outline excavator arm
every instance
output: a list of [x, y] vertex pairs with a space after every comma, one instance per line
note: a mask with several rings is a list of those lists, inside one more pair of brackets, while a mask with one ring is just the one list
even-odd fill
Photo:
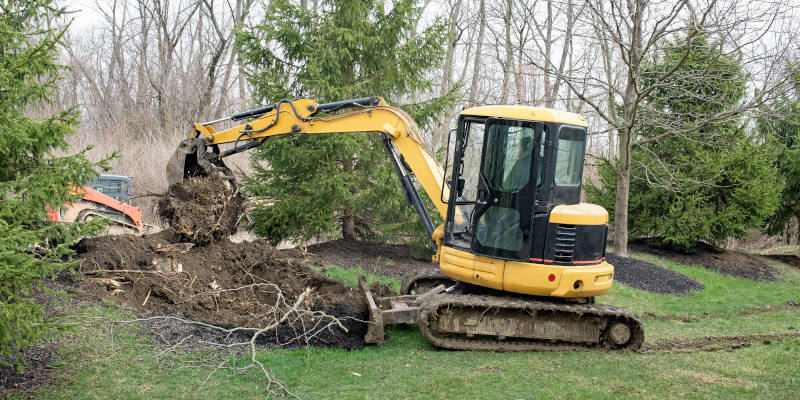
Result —
[[[167, 178], [170, 185], [192, 176], [211, 175], [234, 182], [233, 173], [225, 166], [224, 158], [259, 146], [269, 137], [290, 134], [317, 134], [367, 132], [379, 134], [399, 176], [406, 198], [418, 213], [429, 235], [433, 238], [434, 230], [431, 220], [405, 168], [406, 164], [433, 202], [443, 219], [447, 216], [447, 204], [440, 199], [447, 199], [449, 194], [443, 180], [443, 172], [431, 154], [426, 150], [419, 128], [411, 117], [401, 109], [388, 105], [382, 97], [370, 97], [338, 102], [321, 104], [311, 99], [283, 100], [273, 105], [235, 114], [228, 118], [196, 124], [190, 138], [182, 141], [167, 166]], [[211, 125], [225, 121], [237, 121], [252, 118], [256, 119], [217, 132]], [[232, 148], [221, 152], [219, 145], [234, 143]], [[345, 109], [350, 110], [343, 113], [330, 114]], [[398, 152], [405, 161], [405, 166], [400, 158]]]

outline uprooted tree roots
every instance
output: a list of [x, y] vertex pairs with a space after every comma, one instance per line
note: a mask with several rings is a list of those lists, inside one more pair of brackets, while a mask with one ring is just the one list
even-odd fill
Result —
[[244, 198], [238, 191], [234, 190], [223, 181], [212, 177], [198, 177], [176, 184], [171, 185], [166, 193], [158, 202], [158, 214], [178, 236], [181, 241], [202, 245], [208, 244], [226, 237], [236, 232], [237, 225], [244, 209]]

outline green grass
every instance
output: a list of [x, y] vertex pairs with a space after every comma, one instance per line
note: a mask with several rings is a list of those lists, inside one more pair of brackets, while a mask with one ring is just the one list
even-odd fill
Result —
[[369, 271], [365, 271], [360, 267], [352, 268], [348, 269], [333, 265], [329, 266], [311, 266], [333, 278], [343, 281], [345, 284], [354, 288], [358, 288], [357, 280], [359, 276], [364, 276], [368, 286], [376, 282], [386, 285], [396, 292], [400, 292], [401, 284], [400, 280], [396, 278], [384, 277]]
[[716, 314], [735, 313], [753, 306], [783, 305], [790, 301], [800, 301], [800, 275], [796, 269], [782, 265], [778, 267], [782, 277], [777, 281], [754, 281], [721, 274], [698, 266], [684, 265], [647, 254], [632, 254], [635, 258], [644, 260], [676, 271], [692, 278], [704, 284], [706, 289], [684, 296], [654, 294], [638, 290], [616, 283], [607, 295], [600, 297], [599, 301], [619, 306], [637, 314], [647, 312], [662, 315], [677, 315], [711, 313]]
[[[444, 351], [433, 348], [416, 329], [389, 329], [390, 341], [383, 346], [371, 346], [355, 351], [335, 349], [268, 350], [257, 354], [273, 375], [295, 393], [307, 399], [440, 399], [641, 398], [648, 399], [743, 398], [800, 399], [800, 340], [794, 338], [767, 344], [760, 343], [734, 350], [665, 354], [621, 352], [530, 353], [499, 353]], [[243, 373], [219, 372], [207, 380], [208, 368], [187, 368], [204, 355], [182, 355], [158, 358], [141, 331], [131, 326], [117, 326], [112, 337], [108, 329], [80, 327], [66, 333], [56, 372], [60, 379], [39, 391], [41, 398], [251, 398], [263, 395], [263, 379], [253, 370]], [[783, 333], [800, 328], [800, 310], [795, 308], [753, 313], [753, 307], [782, 306], [789, 300], [800, 301], [800, 275], [796, 269], [781, 267], [782, 281], [756, 282], [722, 275], [699, 267], [680, 265], [657, 257], [634, 255], [690, 276], [707, 286], [705, 290], [686, 296], [650, 294], [618, 284], [599, 301], [639, 313], [650, 312], [673, 319], [644, 318], [647, 341], [720, 335]], [[358, 274], [397, 287], [399, 282], [359, 270], [325, 267], [327, 273], [354, 286]], [[83, 315], [122, 318], [130, 317], [115, 307], [84, 307]], [[246, 357], [228, 356], [232, 366], [246, 366]], [[694, 322], [681, 322], [679, 316], [692, 315]]]

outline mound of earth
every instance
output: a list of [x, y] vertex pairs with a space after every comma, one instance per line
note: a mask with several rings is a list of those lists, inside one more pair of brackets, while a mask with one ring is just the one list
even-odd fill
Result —
[[329, 325], [330, 319], [317, 315], [293, 316], [276, 330], [263, 335], [272, 343], [286, 348], [307, 345], [358, 348], [363, 347], [368, 312], [361, 294], [339, 281], [326, 277], [304, 263], [291, 252], [281, 252], [262, 240], [235, 244], [226, 238], [203, 246], [176, 241], [180, 236], [168, 230], [154, 235], [136, 236], [131, 235], [94, 237], [81, 240], [76, 246], [79, 257], [84, 258], [79, 270], [90, 277], [80, 282], [85, 290], [100, 298], [112, 298], [130, 307], [140, 315], [181, 314], [191, 319], [223, 327], [239, 327], [262, 328], [272, 323], [289, 308], [306, 288], [313, 289], [300, 308], [332, 315], [340, 319], [348, 331]]
[[698, 265], [726, 274], [753, 280], [776, 280], [780, 273], [771, 265], [762, 259], [748, 254], [732, 251], [719, 251], [707, 243], [698, 242], [695, 254], [687, 254], [666, 246], [651, 246], [644, 240], [638, 240], [629, 244], [630, 249], [665, 257], [684, 264]]
[[627, 257], [623, 257], [612, 254], [606, 256], [607, 261], [615, 266], [614, 275], [615, 282], [616, 281], [637, 289], [649, 292], [661, 294], [687, 294], [694, 291], [699, 291], [705, 289], [702, 284], [686, 276], [666, 268], [661, 267], [647, 262]]
[[227, 237], [236, 232], [238, 221], [244, 209], [244, 197], [237, 191], [233, 190], [221, 180], [210, 177], [196, 177], [170, 186], [167, 192], [158, 202], [158, 211], [159, 215], [179, 237], [181, 241], [203, 245]]
[[407, 245], [339, 239], [310, 246], [306, 249], [310, 255], [310, 261], [317, 265], [334, 265], [345, 268], [353, 268], [360, 267], [365, 270], [385, 276], [405, 276], [433, 266], [432, 262], [413, 259]]

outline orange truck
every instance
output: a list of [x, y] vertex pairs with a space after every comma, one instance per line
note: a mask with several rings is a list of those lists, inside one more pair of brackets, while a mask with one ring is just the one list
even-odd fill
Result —
[[59, 210], [47, 209], [50, 220], [57, 222], [84, 222], [94, 218], [107, 218], [111, 220], [107, 233], [143, 233], [144, 228], [142, 220], [142, 209], [127, 204], [133, 193], [131, 187], [132, 177], [127, 176], [103, 174], [99, 176], [93, 181], [82, 187], [76, 187], [75, 191], [83, 195], [76, 203], [66, 205]]

